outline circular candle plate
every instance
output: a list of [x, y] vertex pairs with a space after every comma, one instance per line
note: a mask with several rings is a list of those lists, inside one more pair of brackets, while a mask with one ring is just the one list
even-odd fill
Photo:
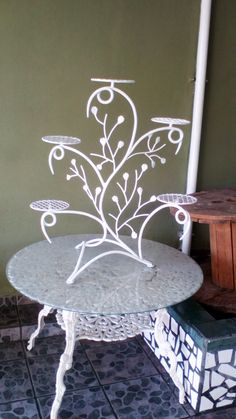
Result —
[[31, 203], [30, 206], [33, 209], [37, 211], [43, 211], [41, 212], [49, 211], [53, 212], [58, 211], [62, 211], [68, 208], [69, 206], [69, 204], [67, 202], [59, 200], [39, 200]]
[[42, 137], [42, 139], [44, 142], [55, 144], [68, 145], [72, 145], [81, 143], [81, 141], [80, 139], [76, 137], [64, 136], [46, 136]]
[[170, 203], [186, 205], [195, 204], [193, 203], [197, 202], [197, 198], [194, 197], [190, 195], [184, 194], [169, 193], [165, 194], [162, 194], [157, 196], [157, 200], [163, 203]]

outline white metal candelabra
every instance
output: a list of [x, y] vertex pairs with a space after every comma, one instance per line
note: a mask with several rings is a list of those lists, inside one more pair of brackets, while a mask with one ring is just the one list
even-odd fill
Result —
[[[61, 161], [67, 152], [73, 153], [66, 179], [70, 181], [77, 178], [82, 184], [83, 190], [93, 205], [93, 212], [88, 212], [70, 209], [69, 203], [59, 200], [43, 200], [31, 202], [31, 208], [42, 212], [41, 221], [41, 229], [47, 240], [52, 243], [47, 230], [56, 224], [58, 214], [67, 214], [84, 216], [96, 222], [100, 226], [102, 235], [82, 235], [73, 242], [78, 253], [78, 258], [66, 282], [71, 285], [79, 275], [94, 262], [104, 257], [115, 254], [126, 256], [144, 265], [146, 273], [152, 276], [157, 273], [154, 262], [146, 258], [144, 240], [142, 244], [145, 229], [151, 218], [165, 208], [175, 208], [175, 218], [178, 224], [185, 225], [185, 234], [190, 223], [189, 213], [180, 206], [195, 202], [195, 197], [175, 193], [158, 195], [152, 195], [147, 198], [140, 181], [149, 169], [155, 169], [156, 163], [165, 164], [167, 159], [162, 154], [168, 142], [174, 147], [175, 155], [180, 151], [184, 136], [181, 128], [190, 122], [183, 119], [152, 117], [155, 127], [138, 137], [138, 118], [136, 108], [132, 100], [119, 86], [133, 82], [132, 80], [92, 79], [93, 82], [99, 83], [99, 87], [90, 95], [87, 104], [87, 117], [93, 117], [101, 130], [100, 138], [94, 150], [88, 155], [80, 149], [81, 140], [76, 137], [61, 136], [57, 135], [43, 137], [42, 141], [53, 144], [48, 160], [51, 173], [54, 174], [54, 160]], [[65, 388], [63, 380], [65, 372], [71, 368], [75, 341], [82, 338], [107, 341], [122, 340], [151, 329], [149, 311], [128, 310], [124, 308], [120, 311], [115, 306], [110, 315], [101, 310], [94, 310], [91, 306], [87, 308], [88, 312], [82, 313], [80, 306], [75, 312], [66, 301], [66, 307], [61, 309], [61, 304], [45, 305], [39, 314], [37, 330], [30, 337], [28, 349], [32, 349], [35, 340], [44, 325], [44, 317], [57, 308], [57, 323], [65, 330], [66, 346], [60, 360], [56, 381], [56, 393], [50, 416], [51, 419], [57, 418]], [[156, 313], [154, 333], [159, 346], [161, 355], [169, 358], [169, 374], [180, 391], [179, 395], [180, 403], [184, 402], [184, 388], [176, 372], [177, 358], [169, 342], [163, 337], [164, 319], [167, 310], [161, 307]], [[114, 115], [113, 104], [116, 109], [122, 104], [122, 112]], [[127, 170], [127, 162], [133, 158], [132, 169]], [[71, 290], [72, 294], [80, 284], [79, 280]], [[128, 232], [131, 237], [127, 238], [122, 235]], [[128, 127], [132, 129], [127, 136]]]
[[[44, 200], [32, 202], [30, 206], [35, 210], [43, 212], [41, 219], [41, 228], [46, 239], [51, 242], [46, 228], [56, 225], [58, 214], [70, 214], [84, 216], [97, 222], [101, 227], [102, 235], [80, 243], [76, 247], [80, 252], [76, 265], [67, 280], [67, 284], [72, 284], [82, 271], [98, 259], [113, 254], [120, 254], [134, 259], [150, 268], [153, 267], [152, 261], [145, 259], [142, 252], [142, 238], [146, 225], [153, 216], [165, 208], [172, 207], [176, 208], [175, 218], [178, 223], [188, 225], [190, 221], [189, 214], [179, 205], [192, 203], [194, 198], [186, 195], [176, 194], [153, 195], [146, 199], [144, 197], [143, 189], [140, 185], [140, 180], [149, 168], [153, 169], [157, 162], [165, 164], [167, 159], [161, 154], [168, 141], [175, 147], [175, 155], [180, 151], [184, 135], [180, 127], [186, 125], [189, 121], [182, 119], [155, 117], [151, 119], [157, 126], [139, 137], [137, 135], [138, 118], [136, 108], [132, 100], [118, 85], [132, 83], [134, 80], [92, 79], [92, 81], [104, 85], [95, 90], [88, 99], [86, 112], [88, 118], [93, 116], [101, 128], [102, 134], [99, 140], [100, 152], [87, 155], [75, 147], [80, 145], [81, 141], [78, 137], [58, 136], [46, 136], [41, 139], [54, 145], [49, 154], [48, 162], [52, 174], [54, 174], [53, 160], [63, 160], [66, 151], [74, 153], [75, 157], [71, 161], [69, 171], [66, 177], [68, 181], [77, 177], [82, 183], [84, 192], [92, 203], [94, 208], [94, 213], [85, 212], [77, 210], [70, 210], [67, 202], [55, 200]], [[121, 113], [114, 119], [107, 111], [107, 107], [111, 105], [119, 97], [128, 104], [131, 112], [131, 117], [127, 118]], [[132, 125], [130, 138], [126, 141], [119, 139], [119, 128], [127, 122]], [[132, 239], [137, 241], [137, 249], [133, 250], [124, 241], [121, 235], [125, 229], [129, 231]], [[111, 210], [107, 215], [104, 206], [105, 198], [110, 195], [110, 184], [118, 191], [111, 196]], [[102, 250], [89, 260], [83, 261], [85, 250], [93, 247], [97, 247]], [[91, 168], [97, 180], [97, 185], [91, 188], [85, 165]], [[129, 172], [125, 170], [125, 163], [134, 157], [138, 161], [136, 169]], [[109, 243], [112, 248], [108, 251], [103, 251], [101, 245], [105, 243]], [[140, 221], [139, 228], [135, 227], [136, 221]], [[144, 163], [139, 163], [141, 156]], [[153, 210], [153, 203], [158, 204]]]

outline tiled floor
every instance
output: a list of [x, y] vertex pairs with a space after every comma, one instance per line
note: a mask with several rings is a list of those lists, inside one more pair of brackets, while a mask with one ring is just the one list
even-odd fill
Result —
[[[236, 417], [236, 407], [222, 410], [212, 413], [196, 415], [189, 404], [180, 405], [178, 401], [178, 393], [166, 372], [140, 336], [123, 342], [110, 343], [83, 341], [77, 343], [74, 355], [74, 360], [72, 369], [66, 373], [65, 381], [67, 390], [60, 410], [59, 419], [71, 418], [76, 419], [135, 419], [190, 418], [213, 419], [232, 419]], [[36, 346], [31, 352], [27, 352], [25, 340], [8, 341], [12, 333], [2, 333], [2, 342], [0, 346], [0, 419], [49, 419], [49, 414], [55, 391], [55, 377], [60, 355], [64, 347], [64, 335], [47, 336], [36, 340]], [[7, 307], [1, 309], [0, 326], [2, 331], [11, 328], [19, 329], [21, 336], [33, 328], [39, 307], [35, 305], [23, 305], [15, 311]], [[48, 335], [51, 325], [56, 329], [52, 315], [46, 331]]]

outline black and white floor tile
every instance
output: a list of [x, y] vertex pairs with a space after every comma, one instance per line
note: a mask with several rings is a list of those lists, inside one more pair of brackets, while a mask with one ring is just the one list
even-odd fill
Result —
[[4, 403], [6, 404], [0, 404], [0, 415], [1, 419], [41, 419], [39, 415], [37, 407], [34, 399], [29, 399], [25, 400], [22, 400], [14, 402]]
[[[89, 388], [75, 391], [71, 393], [66, 393], [63, 400], [60, 410], [60, 418], [83, 419], [114, 419], [116, 418], [110, 405], [103, 391], [100, 387], [93, 387]], [[50, 419], [50, 412], [53, 400], [53, 396], [38, 399], [39, 403], [39, 407], [42, 418], [46, 419]]]
[[[196, 329], [192, 329], [193, 333], [193, 337], [185, 330], [189, 325], [177, 322], [173, 315], [166, 313], [164, 321], [165, 325], [163, 333], [166, 337], [176, 355], [178, 363], [177, 370], [177, 375], [184, 386], [187, 399], [195, 411], [202, 412], [230, 406], [236, 406], [236, 348], [229, 334], [228, 344], [232, 347], [222, 348], [222, 339], [218, 338], [218, 346], [216, 346], [216, 338], [214, 342], [215, 350], [208, 351], [209, 341]], [[169, 370], [168, 358], [161, 356], [153, 331], [145, 331], [144, 334], [145, 339], [155, 355], [159, 359], [165, 370]], [[227, 344], [226, 338], [223, 345]], [[201, 345], [199, 348], [199, 341]]]
[[[123, 342], [108, 343], [85, 341], [77, 342], [74, 354], [73, 368], [65, 376], [66, 390], [60, 410], [58, 419], [169, 419], [193, 418], [210, 419], [236, 419], [236, 406], [218, 408], [215, 412], [196, 414], [190, 404], [180, 405], [178, 399], [178, 391], [174, 386], [161, 363], [150, 348], [140, 336]], [[27, 344], [26, 340], [10, 341], [6, 339], [0, 346], [0, 419], [49, 419], [51, 408], [55, 393], [55, 378], [60, 356], [65, 347], [64, 336], [59, 334], [52, 336], [47, 336], [38, 338], [32, 351], [27, 351]], [[20, 327], [14, 321], [21, 322], [20, 328], [22, 337], [22, 327], [35, 327], [26, 317], [31, 315], [35, 318], [35, 310], [25, 303], [27, 307], [25, 313], [23, 308], [17, 311], [17, 319], [14, 311], [8, 320], [6, 304], [3, 319], [4, 327]], [[229, 353], [222, 352], [215, 357], [215, 367], [219, 371], [220, 363], [230, 365], [235, 362], [234, 353], [228, 363]], [[185, 348], [191, 347], [191, 340]], [[195, 360], [192, 358], [192, 368]], [[50, 329], [51, 323], [46, 325]], [[230, 391], [233, 395], [234, 388]]]
[[9, 301], [5, 302], [5, 299], [0, 306], [0, 343], [12, 341], [16, 341], [20, 340], [20, 328], [19, 319], [16, 307], [16, 305], [11, 305]]
[[[56, 373], [59, 363], [60, 355], [53, 354], [42, 357], [29, 358], [28, 363], [30, 372], [35, 390], [36, 396], [40, 396], [53, 394], [55, 390]], [[68, 391], [99, 385], [98, 384], [96, 376], [85, 354], [81, 350], [80, 354], [77, 350], [72, 367], [65, 375], [64, 382]]]
[[16, 401], [33, 397], [33, 391], [28, 370], [25, 359], [18, 359], [20, 360], [5, 361], [0, 363], [0, 403]]
[[97, 374], [101, 384], [103, 385], [133, 378], [156, 374], [156, 369], [136, 340], [131, 339], [126, 341], [109, 343], [86, 350], [86, 353], [91, 362], [93, 367]]
[[187, 418], [188, 415], [185, 409], [180, 405], [175, 397], [172, 397], [171, 391], [169, 387], [159, 375], [148, 377], [144, 377], [139, 379], [120, 382], [105, 386], [105, 391], [110, 401], [115, 412], [120, 419], [162, 418]]

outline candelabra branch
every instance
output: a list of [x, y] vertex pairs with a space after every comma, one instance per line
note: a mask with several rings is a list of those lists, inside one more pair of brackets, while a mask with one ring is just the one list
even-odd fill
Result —
[[[183, 142], [184, 134], [181, 126], [188, 124], [188, 120], [170, 118], [156, 117], [151, 120], [158, 126], [137, 137], [138, 118], [136, 108], [132, 100], [120, 86], [134, 81], [130, 80], [100, 79], [92, 79], [93, 82], [102, 83], [90, 96], [87, 103], [86, 112], [87, 118], [94, 117], [102, 132], [98, 141], [100, 148], [99, 152], [92, 152], [88, 155], [76, 147], [82, 142], [78, 137], [54, 136], [43, 137], [43, 141], [53, 144], [48, 158], [48, 162], [51, 173], [54, 174], [54, 160], [59, 161], [64, 159], [66, 153], [72, 153], [75, 157], [71, 158], [67, 181], [78, 179], [82, 184], [82, 188], [88, 199], [92, 202], [95, 214], [76, 210], [68, 210], [69, 204], [63, 201], [50, 200], [38, 201], [31, 204], [32, 209], [43, 212], [41, 219], [41, 229], [47, 240], [51, 243], [47, 229], [54, 226], [57, 222], [57, 214], [84, 216], [94, 221], [101, 227], [102, 235], [77, 244], [75, 249], [78, 253], [77, 261], [67, 281], [71, 285], [77, 277], [93, 263], [102, 258], [114, 254], [129, 257], [151, 268], [154, 264], [144, 258], [142, 252], [142, 239], [147, 224], [154, 215], [167, 208], [176, 207], [175, 219], [178, 224], [189, 224], [190, 220], [188, 213], [177, 202], [165, 202], [150, 210], [156, 202], [161, 200], [154, 194], [148, 199], [143, 198], [143, 188], [141, 184], [141, 179], [149, 169], [155, 169], [157, 162], [165, 165], [166, 161], [163, 153], [168, 142], [175, 147], [175, 155], [179, 152]], [[119, 96], [119, 102], [128, 104], [130, 116], [126, 117], [123, 104], [122, 111], [111, 117], [107, 109]], [[124, 170], [124, 166], [130, 159], [144, 157], [144, 162], [133, 168], [129, 172]], [[136, 242], [136, 248], [130, 247], [124, 240], [121, 234], [123, 228], [127, 228], [131, 236]], [[119, 127], [124, 124], [131, 127], [129, 140], [119, 139]], [[93, 247], [100, 249], [96, 255], [90, 259], [84, 258], [87, 248]], [[96, 184], [92, 187], [87, 170], [88, 166], [96, 180]], [[104, 252], [102, 245], [106, 243], [113, 248]], [[105, 210], [105, 202], [110, 204], [113, 209], [109, 211]], [[111, 186], [116, 187], [118, 193], [110, 194]], [[137, 227], [137, 221], [142, 223]]]

